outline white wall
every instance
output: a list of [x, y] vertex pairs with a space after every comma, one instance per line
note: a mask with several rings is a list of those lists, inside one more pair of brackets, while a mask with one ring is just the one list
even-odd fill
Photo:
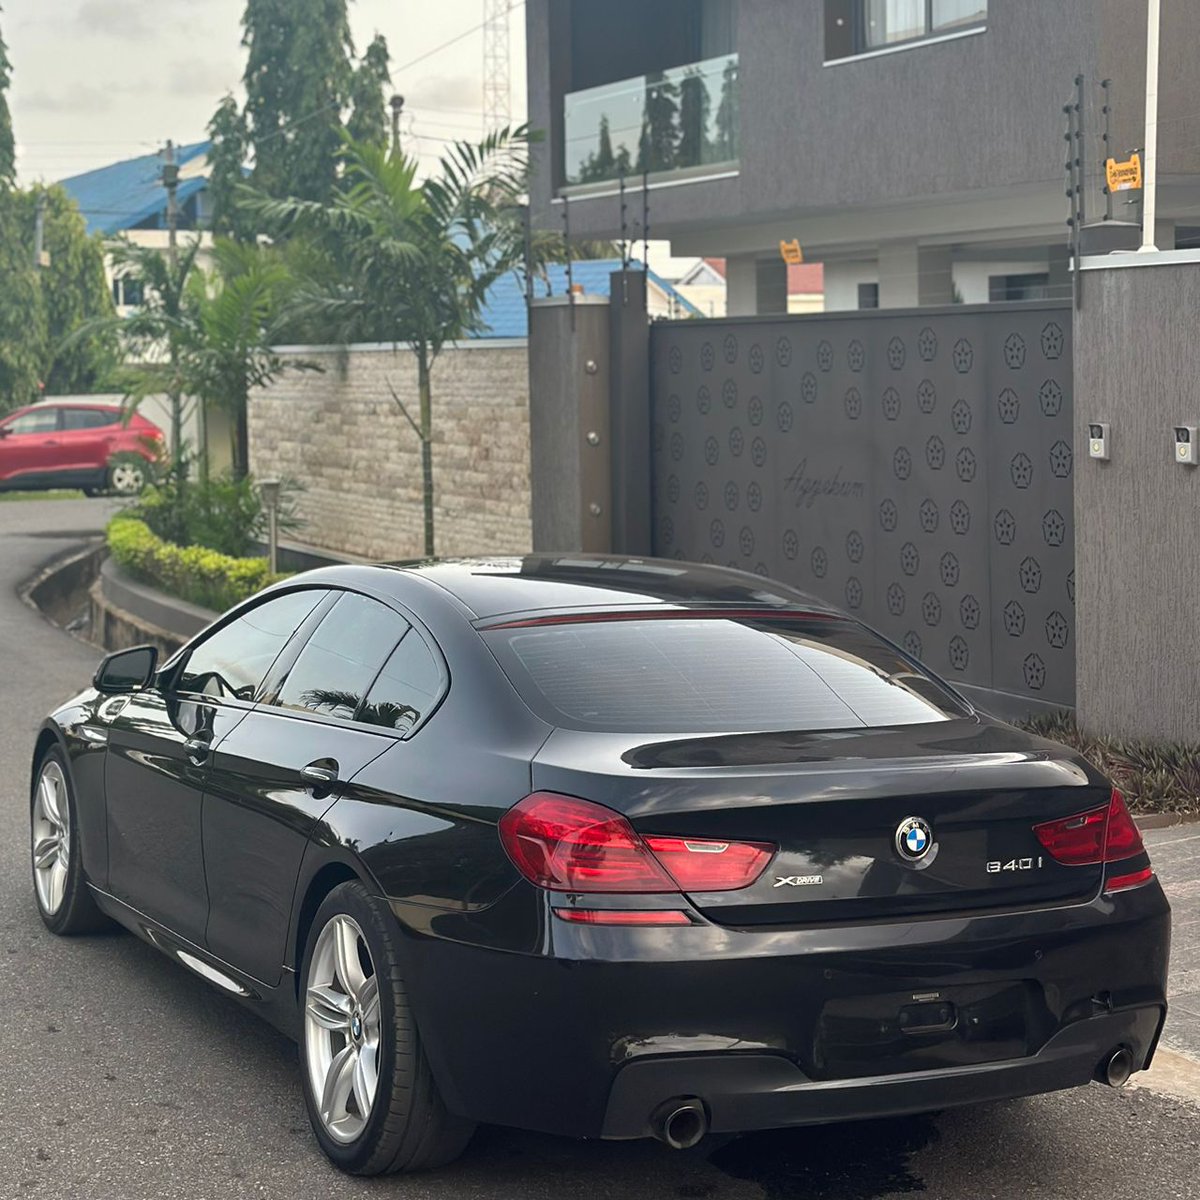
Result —
[[824, 267], [824, 312], [858, 310], [858, 284], [863, 283], [879, 283], [879, 271], [877, 262], [872, 260], [853, 262], [826, 261]]
[[954, 281], [964, 304], [980, 304], [989, 302], [989, 276], [1043, 273], [1050, 272], [1047, 258], [1040, 260], [955, 262], [952, 268]]

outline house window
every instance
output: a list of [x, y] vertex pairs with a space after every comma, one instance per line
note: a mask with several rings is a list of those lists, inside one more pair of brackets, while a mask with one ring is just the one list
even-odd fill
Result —
[[1042, 301], [1050, 298], [1049, 274], [1044, 272], [989, 276], [989, 301], [993, 303], [1016, 301]]
[[826, 62], [982, 27], [987, 19], [987, 0], [826, 0], [825, 11]]
[[144, 285], [141, 280], [118, 276], [113, 279], [112, 288], [113, 302], [119, 308], [141, 308], [144, 302]]
[[875, 282], [858, 283], [857, 291], [858, 297], [858, 309], [862, 310], [879, 308], [879, 284]]

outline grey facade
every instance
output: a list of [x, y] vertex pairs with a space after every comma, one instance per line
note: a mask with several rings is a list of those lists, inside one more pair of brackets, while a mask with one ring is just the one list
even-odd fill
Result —
[[[1113, 79], [1113, 151], [1119, 156], [1141, 144], [1145, 5], [1127, 0], [987, 0], [985, 20], [974, 27], [869, 54], [830, 61], [834, 14], [851, 9], [855, 0], [725, 0], [738, 67], [739, 136], [736, 161], [651, 174], [649, 180], [651, 236], [669, 239], [674, 253], [726, 256], [732, 294], [762, 295], [735, 278], [778, 262], [780, 241], [800, 240], [809, 259], [826, 261], [828, 307], [852, 307], [855, 280], [877, 281], [883, 307], [947, 302], [976, 278], [986, 293], [991, 262], [1004, 279], [1026, 270], [1047, 276], [1051, 294], [1067, 294], [1064, 114], [1078, 72], [1088, 80], [1089, 156], [1099, 149], [1101, 77]], [[654, 59], [679, 74], [690, 25], [709, 17], [716, 0], [666, 0], [650, 4], [621, 0], [529, 0], [527, 14], [530, 124], [547, 135], [539, 150], [532, 205], [539, 223], [560, 229], [563, 194], [569, 195], [572, 232], [581, 237], [616, 237], [622, 228], [619, 201], [611, 181], [570, 185], [564, 157], [564, 113], [581, 91], [653, 71]], [[1192, 131], [1194, 49], [1200, 42], [1200, 4], [1164, 4], [1160, 111], [1161, 245], [1187, 239], [1200, 193], [1200, 147]], [[602, 11], [628, 52], [618, 54], [593, 31], [578, 29]], [[1099, 157], [1089, 164], [1089, 217], [1103, 208]], [[637, 237], [641, 199], [633, 197], [627, 215]], [[692, 53], [701, 54], [705, 38], [692, 36]]]

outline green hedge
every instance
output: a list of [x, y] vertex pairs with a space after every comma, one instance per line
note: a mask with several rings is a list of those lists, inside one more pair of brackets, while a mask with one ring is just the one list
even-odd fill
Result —
[[183, 547], [159, 538], [143, 521], [127, 516], [118, 516], [111, 521], [107, 530], [107, 542], [112, 558], [132, 576], [179, 598], [220, 612], [249, 597], [274, 581], [265, 558], [234, 558], [200, 546]]

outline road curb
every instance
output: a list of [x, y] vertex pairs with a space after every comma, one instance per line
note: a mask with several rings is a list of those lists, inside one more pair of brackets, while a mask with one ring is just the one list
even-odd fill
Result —
[[1200, 812], [1186, 812], [1180, 813], [1175, 812], [1171, 813], [1136, 815], [1135, 820], [1139, 828], [1144, 831], [1148, 831], [1200, 823]]

